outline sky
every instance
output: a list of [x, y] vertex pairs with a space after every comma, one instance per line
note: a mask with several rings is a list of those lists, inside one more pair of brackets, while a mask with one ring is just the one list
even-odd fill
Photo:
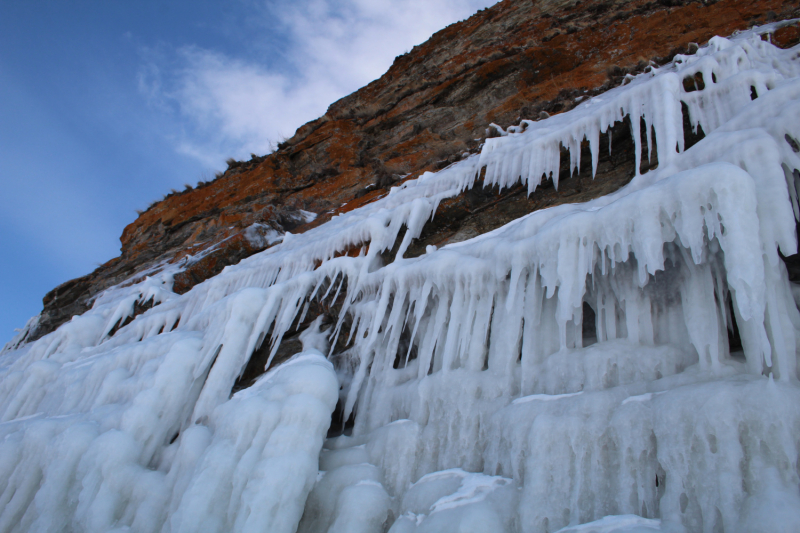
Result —
[[137, 212], [173, 189], [212, 178], [228, 158], [249, 159], [251, 154], [264, 155], [303, 124], [324, 114], [328, 105], [377, 78], [388, 69], [395, 57], [423, 42], [436, 31], [496, 2], [492, 0], [278, 0], [180, 1], [74, 0], [69, 2], [30, 0], [0, 2], [0, 299], [0, 346], [42, 308], [41, 297], [59, 284], [88, 273], [120, 253], [119, 237], [125, 226], [135, 220]]

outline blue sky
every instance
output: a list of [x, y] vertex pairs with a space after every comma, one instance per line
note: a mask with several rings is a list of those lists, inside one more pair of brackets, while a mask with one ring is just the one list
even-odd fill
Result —
[[0, 2], [0, 264], [0, 346], [30, 317], [40, 312], [43, 294], [64, 281], [89, 273], [99, 264], [119, 255], [119, 236], [140, 210], [173, 188], [211, 178], [227, 157], [248, 158], [250, 153], [263, 154], [305, 122], [323, 114], [329, 104], [382, 75], [395, 57], [427, 39], [432, 33], [491, 4], [492, 0], [299, 0], [293, 2], [242, 0], [219, 2], [200, 0], [170, 2], [142, 0], [50, 1], [28, 0]]

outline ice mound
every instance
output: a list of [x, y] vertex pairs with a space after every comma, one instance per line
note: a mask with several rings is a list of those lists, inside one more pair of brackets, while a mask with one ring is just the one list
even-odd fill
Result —
[[[800, 387], [797, 382], [800, 317], [781, 254], [797, 252], [800, 116], [800, 49], [780, 50], [761, 37], [781, 23], [710, 41], [693, 56], [681, 56], [563, 114], [510, 128], [485, 144], [481, 154], [393, 189], [388, 196], [254, 255], [180, 296], [172, 294], [170, 279], [183, 265], [167, 265], [143, 281], [113, 287], [99, 297], [90, 311], [33, 343], [9, 342], [0, 359], [0, 531], [263, 531], [340, 532], [505, 531], [509, 532], [800, 531]], [[548, 176], [557, 184], [560, 147], [569, 148], [573, 168], [579, 168], [580, 143], [587, 139], [595, 168], [600, 135], [625, 117], [645, 125], [646, 139], [633, 127], [637, 159], [657, 155], [658, 166], [608, 197], [538, 211], [486, 234], [408, 259], [404, 254], [441, 202], [473, 186], [485, 168], [484, 185], [526, 184], [531, 192]], [[231, 397], [252, 353], [264, 345], [271, 365], [286, 332], [304, 321], [314, 299], [336, 304], [335, 324], [324, 331], [318, 318], [301, 337], [305, 350]], [[684, 151], [682, 106], [706, 138]], [[686, 92], [683, 79], [704, 78], [705, 89]], [[126, 325], [136, 303], [158, 303]], [[400, 250], [388, 265], [379, 256], [397, 242]], [[338, 402], [331, 438], [322, 442]]]
[[336, 399], [338, 388], [332, 366], [319, 352], [302, 353], [260, 379], [255, 385], [222, 402], [199, 421], [187, 420], [207, 373], [194, 378], [198, 360], [195, 356], [201, 343], [197, 335], [173, 333], [90, 359], [79, 364], [51, 362], [45, 369], [43, 360], [31, 366], [27, 374], [39, 374], [38, 392], [25, 407], [37, 412], [0, 424], [0, 475], [4, 481], [0, 504], [0, 528], [4, 531], [294, 531], [303, 511], [305, 498], [316, 480], [318, 456]]

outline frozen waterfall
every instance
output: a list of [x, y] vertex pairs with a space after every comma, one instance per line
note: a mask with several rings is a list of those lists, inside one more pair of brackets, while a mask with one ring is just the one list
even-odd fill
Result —
[[[43, 531], [122, 532], [522, 532], [794, 532], [800, 530], [800, 315], [782, 258], [797, 252], [800, 176], [800, 48], [778, 50], [766, 37], [779, 23], [711, 41], [694, 55], [680, 56], [558, 116], [514, 126], [487, 140], [480, 154], [397, 187], [386, 197], [270, 247], [179, 296], [171, 291], [173, 275], [186, 264], [161, 264], [140, 282], [117, 285], [99, 295], [92, 309], [34, 343], [10, 342], [0, 356], [0, 532]], [[523, 183], [531, 194], [546, 176], [558, 185], [561, 147], [569, 150], [572, 169], [580, 168], [581, 143], [588, 143], [595, 171], [602, 135], [624, 118], [645, 126], [646, 138], [633, 126], [636, 159], [655, 157], [659, 165], [612, 194], [581, 204], [568, 204], [537, 211], [486, 234], [408, 259], [404, 254], [443, 201], [477, 185], [507, 187]], [[320, 316], [301, 336], [303, 350], [236, 393], [231, 392], [255, 350], [270, 349], [268, 368], [285, 335], [321, 299], [338, 310], [327, 330]], [[684, 150], [682, 106], [706, 137]], [[122, 328], [137, 302], [156, 304]], [[686, 92], [684, 78], [703, 78], [704, 89]], [[385, 265], [380, 253], [395, 247], [397, 256]]]

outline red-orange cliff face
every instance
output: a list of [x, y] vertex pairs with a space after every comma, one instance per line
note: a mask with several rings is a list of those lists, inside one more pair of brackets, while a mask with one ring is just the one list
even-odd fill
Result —
[[[555, 0], [505, 0], [433, 35], [427, 42], [398, 58], [382, 78], [331, 105], [325, 115], [303, 126], [273, 154], [232, 164], [223, 176], [206, 185], [167, 196], [139, 216], [122, 234], [122, 254], [87, 276], [65, 283], [46, 295], [41, 323], [33, 338], [46, 334], [73, 315], [83, 312], [97, 293], [159, 263], [207, 250], [205, 257], [176, 278], [175, 291], [182, 292], [267, 245], [245, 237], [244, 230], [255, 223], [280, 231], [300, 232], [382, 196], [395, 183], [458, 161], [464, 152], [476, 152], [494, 122], [502, 126], [569, 110], [579, 96], [596, 94], [623, 82], [625, 74], [643, 70], [651, 60], [662, 62], [715, 35], [727, 35], [757, 23], [800, 16], [795, 3], [778, 0], [724, 0], [709, 4], [679, 0], [583, 2]], [[622, 125], [614, 157], [601, 162], [602, 183], [577, 179], [556, 191], [546, 186], [527, 199], [521, 190], [470, 192], [441, 206], [436, 225], [426, 229], [421, 240], [444, 242], [481, 233], [519, 214], [564, 201], [578, 201], [604, 194], [625, 183], [632, 173], [632, 158], [624, 143], [631, 137]], [[797, 42], [800, 33], [795, 26], [776, 32], [773, 40], [784, 47]], [[319, 215], [310, 223], [301, 210]]]

